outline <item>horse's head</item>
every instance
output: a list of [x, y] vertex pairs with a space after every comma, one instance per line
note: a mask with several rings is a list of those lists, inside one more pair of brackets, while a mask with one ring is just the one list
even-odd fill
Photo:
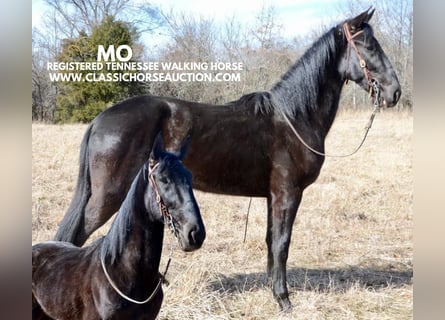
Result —
[[165, 151], [162, 136], [158, 135], [153, 146], [149, 161], [149, 175], [151, 186], [157, 199], [159, 211], [158, 218], [162, 220], [171, 227], [178, 239], [183, 250], [186, 251], [192, 251], [200, 248], [206, 236], [205, 229], [200, 213], [199, 208], [195, 199], [192, 187], [192, 174], [183, 166], [182, 161], [188, 149], [189, 138], [183, 144], [179, 153], [170, 153]]
[[[375, 10], [367, 10], [356, 17], [346, 21], [337, 28], [343, 36], [347, 44], [344, 54], [340, 63], [340, 72], [345, 75], [346, 79], [354, 81], [367, 91], [377, 84], [380, 94], [380, 104], [389, 107], [395, 106], [401, 96], [401, 88], [396, 74], [389, 60], [375, 37], [372, 29], [368, 23]], [[373, 97], [376, 93], [376, 89], [372, 89]]]

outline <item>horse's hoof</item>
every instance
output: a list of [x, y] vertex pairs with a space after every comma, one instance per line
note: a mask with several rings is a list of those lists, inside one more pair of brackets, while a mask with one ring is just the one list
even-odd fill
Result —
[[280, 311], [284, 313], [290, 313], [292, 310], [292, 305], [289, 299], [287, 298], [283, 299], [280, 299], [279, 301]]

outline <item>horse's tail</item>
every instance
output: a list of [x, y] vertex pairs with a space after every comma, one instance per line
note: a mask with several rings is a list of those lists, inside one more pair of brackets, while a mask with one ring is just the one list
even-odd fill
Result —
[[75, 192], [69, 207], [62, 220], [54, 238], [54, 240], [75, 243], [76, 238], [80, 231], [81, 232], [80, 228], [84, 225], [85, 210], [87, 203], [91, 196], [91, 183], [89, 165], [89, 140], [92, 130], [93, 124], [90, 124], [87, 129], [82, 141], [80, 150], [79, 169], [78, 177]]

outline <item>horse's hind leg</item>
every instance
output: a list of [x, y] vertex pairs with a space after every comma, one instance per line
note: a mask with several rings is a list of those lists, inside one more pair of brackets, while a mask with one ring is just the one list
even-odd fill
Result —
[[127, 193], [133, 179], [136, 173], [136, 168], [128, 167], [127, 170], [121, 169], [124, 172], [114, 171], [108, 171], [104, 173], [102, 168], [97, 168], [95, 172], [91, 174], [92, 186], [92, 192], [86, 206], [83, 226], [78, 231], [74, 244], [78, 245], [82, 245], [92, 233], [108, 221], [113, 214], [117, 212]]
[[[85, 212], [83, 224], [77, 232], [74, 244], [78, 245], [82, 245], [92, 233], [108, 221], [113, 214], [117, 212], [127, 193], [133, 180], [139, 169], [147, 158], [150, 151], [151, 141], [149, 137], [143, 144], [146, 148], [141, 148], [141, 145], [131, 142], [127, 144], [121, 143], [115, 145], [104, 152], [103, 146], [97, 147], [102, 141], [96, 142], [93, 136], [90, 140], [93, 149], [90, 148], [90, 165], [91, 195], [85, 208]], [[132, 141], [129, 137], [122, 136], [121, 140]], [[94, 153], [93, 150], [100, 150]]]
[[85, 213], [83, 225], [78, 230], [73, 243], [78, 246], [83, 245], [91, 234], [108, 221], [113, 214], [118, 210], [120, 204], [125, 196], [126, 192], [124, 189], [121, 194], [114, 195], [106, 193], [104, 190], [94, 190], [88, 201], [85, 209]]
[[[107, 109], [94, 120], [88, 137], [85, 141], [84, 160], [88, 165], [84, 166], [87, 170], [82, 179], [88, 179], [88, 196], [81, 210], [75, 210], [69, 215], [74, 217], [72, 221], [68, 220], [67, 227], [61, 229], [60, 234], [57, 240], [69, 241], [79, 246], [83, 244], [92, 233], [106, 222], [118, 209], [124, 199], [134, 177], [141, 166], [148, 157], [155, 135], [161, 130], [161, 123], [164, 113], [161, 107], [155, 105], [148, 107], [153, 101], [146, 99], [136, 103], [143, 104], [143, 107], [137, 105], [131, 106], [132, 101]], [[68, 230], [68, 235], [64, 237], [65, 230]], [[122, 106], [128, 106], [128, 112]], [[72, 224], [74, 228], [69, 229]]]

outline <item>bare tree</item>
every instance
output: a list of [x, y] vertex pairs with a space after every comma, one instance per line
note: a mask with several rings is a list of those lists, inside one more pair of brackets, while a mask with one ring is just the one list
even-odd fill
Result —
[[158, 13], [158, 9], [148, 2], [136, 2], [128, 0], [45, 0], [49, 7], [56, 12], [60, 26], [66, 36], [71, 37], [73, 31], [77, 34], [83, 31], [88, 33], [102, 22], [105, 17], [114, 17], [128, 22], [133, 25], [137, 25], [140, 32], [144, 32], [153, 30], [159, 27], [162, 20]]
[[[165, 20], [168, 27], [168, 34], [171, 40], [160, 52], [160, 60], [179, 63], [190, 62], [202, 63], [201, 62], [215, 61], [215, 44], [218, 40], [217, 39], [216, 29], [212, 20], [202, 17], [191, 16], [183, 13], [175, 13], [172, 11], [163, 14]], [[148, 83], [149, 91], [153, 94], [173, 96], [196, 101], [215, 101], [215, 97], [214, 84], [195, 81], [188, 81], [186, 82], [154, 82]]]
[[165, 14], [171, 40], [160, 54], [159, 59], [163, 61], [182, 62], [186, 61], [201, 62], [220, 61], [224, 62], [241, 63], [243, 69], [239, 71], [241, 81], [211, 82], [149, 83], [149, 91], [154, 94], [161, 95], [171, 95], [190, 100], [214, 103], [223, 103], [237, 98], [241, 95], [249, 92], [268, 89], [278, 80], [281, 75], [294, 61], [296, 57], [294, 48], [280, 36], [281, 27], [277, 22], [277, 16], [273, 8], [264, 8], [258, 13], [254, 27], [250, 28], [240, 23], [235, 16], [225, 21], [222, 25], [218, 25], [213, 21], [207, 18], [187, 15], [183, 13], [173, 13]]
[[283, 26], [277, 23], [276, 12], [275, 7], [271, 6], [263, 6], [256, 17], [255, 26], [251, 33], [254, 39], [258, 41], [261, 49], [270, 49], [274, 47], [276, 43], [280, 38], [281, 30]]
[[412, 95], [413, 87], [413, 9], [411, 0], [395, 0], [393, 1], [381, 1], [380, 5], [381, 11], [378, 30], [383, 40], [383, 46], [390, 57], [399, 77], [403, 94], [399, 106], [412, 108], [413, 94]]
[[257, 15], [254, 26], [249, 32], [249, 36], [256, 41], [250, 41], [246, 43], [246, 50], [245, 55], [246, 67], [249, 71], [249, 76], [247, 82], [247, 87], [253, 90], [267, 90], [277, 81], [283, 72], [289, 68], [296, 58], [292, 46], [281, 37], [282, 26], [277, 23], [277, 14], [274, 6], [268, 6], [261, 9]]
[[220, 35], [221, 39], [222, 50], [220, 51], [221, 59], [226, 59], [231, 62], [239, 62], [242, 55], [242, 51], [246, 44], [248, 36], [245, 28], [239, 21], [235, 15], [231, 16], [233, 17], [228, 18], [222, 27]]
[[41, 121], [53, 121], [56, 107], [56, 97], [58, 91], [56, 85], [50, 82], [46, 68], [46, 63], [53, 53], [53, 46], [52, 48], [49, 36], [46, 38], [35, 28], [32, 35], [32, 120]]

